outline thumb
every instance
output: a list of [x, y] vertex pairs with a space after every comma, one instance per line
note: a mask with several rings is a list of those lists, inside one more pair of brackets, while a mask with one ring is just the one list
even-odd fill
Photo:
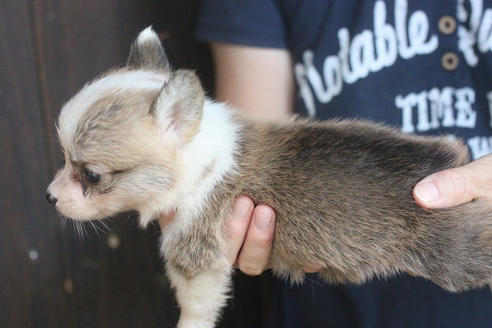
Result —
[[456, 168], [444, 170], [433, 174], [425, 178], [416, 185], [413, 191], [414, 197], [418, 204], [424, 207], [433, 209], [450, 207], [459, 205], [470, 201], [476, 198], [481, 198], [492, 199], [492, 155], [488, 155], [469, 163], [464, 166]]
[[449, 169], [435, 173], [425, 178], [416, 185], [413, 191], [414, 198], [420, 206], [431, 209], [444, 208], [455, 206], [471, 201], [477, 196], [473, 188], [469, 187], [472, 185], [468, 166], [464, 166], [457, 168]]

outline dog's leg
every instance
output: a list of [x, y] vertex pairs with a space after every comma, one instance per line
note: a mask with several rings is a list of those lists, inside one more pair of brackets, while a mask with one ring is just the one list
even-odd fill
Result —
[[187, 277], [171, 264], [167, 264], [167, 272], [173, 286], [176, 290], [176, 297], [181, 310], [179, 321], [177, 327], [180, 328], [213, 328], [226, 301], [230, 287], [231, 273], [231, 268], [228, 263], [221, 267], [212, 269], [208, 269], [203, 271], [191, 278]]

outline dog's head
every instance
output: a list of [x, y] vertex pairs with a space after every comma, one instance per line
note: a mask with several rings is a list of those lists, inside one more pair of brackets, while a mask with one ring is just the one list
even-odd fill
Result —
[[181, 147], [191, 140], [197, 132], [201, 118], [204, 101], [204, 92], [194, 72], [183, 70], [172, 71], [158, 36], [150, 27], [141, 32], [132, 46], [126, 67], [108, 72], [85, 86], [63, 106], [58, 121], [58, 133], [66, 164], [57, 174], [47, 190], [47, 198], [63, 216], [78, 220], [92, 220], [106, 217], [125, 211], [136, 210], [145, 216], [156, 214], [155, 204], [157, 199], [168, 198], [167, 202], [160, 201], [160, 211], [169, 211], [174, 187], [179, 175], [177, 153]]

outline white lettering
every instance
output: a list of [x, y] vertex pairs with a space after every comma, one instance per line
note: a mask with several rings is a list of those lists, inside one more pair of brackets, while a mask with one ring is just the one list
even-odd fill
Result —
[[425, 90], [417, 95], [418, 120], [417, 129], [419, 131], [427, 131], [430, 129], [430, 125], [428, 116], [428, 112], [427, 99], [428, 94]]
[[348, 29], [344, 28], [341, 28], [338, 33], [339, 43], [340, 49], [339, 54], [339, 58], [341, 62], [342, 66], [342, 70], [343, 76], [345, 82], [351, 84], [358, 80], [357, 79], [356, 74], [350, 70], [349, 65], [349, 50], [350, 38]]
[[419, 55], [426, 54], [430, 53], [437, 49], [438, 45], [438, 39], [436, 35], [432, 35], [432, 36], [427, 42], [426, 40], [428, 35], [429, 27], [429, 23], [427, 17], [423, 11], [417, 11], [410, 16], [409, 25], [409, 38], [411, 46], [414, 52]]
[[374, 10], [374, 30], [376, 46], [376, 58], [372, 67], [371, 66], [371, 71], [375, 72], [380, 70], [381, 68], [393, 65], [396, 60], [398, 54], [397, 49], [397, 42], [394, 30], [390, 25], [386, 23], [386, 7], [385, 3], [381, 1], [377, 1]]
[[314, 91], [318, 99], [322, 102], [327, 102], [331, 100], [330, 92], [324, 88], [322, 79], [316, 68], [313, 63], [314, 57], [312, 51], [306, 51], [303, 55], [306, 74], [309, 81], [310, 81]]
[[483, 53], [485, 53], [492, 50], [492, 9], [487, 9], [484, 14], [482, 20], [478, 33], [478, 49]]
[[466, 0], [458, 0], [457, 11], [457, 17], [459, 21], [463, 22], [467, 20], [468, 14], [464, 6], [464, 1]]
[[341, 93], [343, 88], [343, 82], [351, 84], [366, 77], [371, 73], [393, 65], [399, 55], [402, 59], [409, 59], [417, 55], [427, 54], [435, 50], [438, 45], [438, 40], [436, 35], [429, 36], [429, 19], [423, 11], [415, 11], [409, 17], [407, 23], [407, 0], [395, 0], [395, 28], [386, 22], [387, 10], [385, 1], [379, 0], [375, 2], [373, 13], [373, 30], [364, 30], [357, 34], [351, 39], [349, 30], [344, 27], [339, 30], [337, 34], [339, 45], [339, 54], [327, 56], [323, 63], [323, 75], [320, 74], [314, 64], [314, 53], [310, 50], [305, 50], [303, 56], [303, 63], [295, 64], [295, 74], [301, 96], [310, 113], [315, 114], [315, 105], [313, 93], [321, 103], [329, 103], [333, 98]]
[[366, 30], [356, 35], [353, 40], [350, 47], [350, 63], [356, 80], [366, 77], [369, 73], [369, 68], [374, 66], [374, 56], [373, 41], [373, 37], [371, 31]]
[[492, 137], [483, 137], [477, 136], [472, 138], [468, 139], [467, 144], [469, 146], [471, 153], [473, 159], [477, 159], [490, 153], [492, 153]]
[[453, 113], [452, 100], [452, 96], [454, 89], [449, 87], [445, 87], [441, 92], [438, 88], [434, 88], [430, 90], [428, 96], [430, 104], [431, 118], [430, 129], [436, 129], [440, 127], [439, 120], [441, 120], [442, 127], [452, 127], [455, 123]]
[[438, 39], [436, 35], [434, 35], [427, 41], [429, 26], [428, 19], [424, 12], [420, 11], [415, 11], [410, 17], [408, 24], [409, 39], [407, 44], [406, 18], [407, 14], [407, 0], [396, 0], [395, 5], [395, 25], [399, 43], [398, 44], [399, 53], [402, 58], [407, 59], [414, 57], [417, 54], [426, 54], [430, 53], [436, 49], [438, 45]]
[[[480, 52], [484, 53], [492, 51], [492, 9], [489, 8], [483, 11], [483, 0], [469, 0], [470, 6], [470, 14], [464, 6], [464, 0], [458, 1], [457, 15], [459, 23], [457, 31], [458, 39], [458, 47], [462, 53], [468, 65], [475, 66], [478, 64], [478, 57], [474, 50], [475, 43]], [[466, 22], [469, 17], [469, 28], [465, 27]]]
[[395, 99], [395, 105], [402, 110], [402, 124], [401, 131], [405, 133], [411, 133], [415, 131], [415, 128], [413, 124], [412, 109], [417, 103], [417, 96], [413, 93], [411, 93], [404, 97], [398, 95]]
[[489, 109], [489, 126], [492, 127], [492, 91], [489, 91], [487, 94], [488, 105]]
[[475, 94], [474, 90], [468, 87], [464, 87], [466, 88], [457, 89], [455, 93], [456, 98], [455, 107], [457, 111], [456, 122], [456, 127], [474, 128], [476, 123], [476, 112], [472, 109], [472, 105], [475, 101]]
[[407, 59], [412, 58], [415, 54], [412, 50], [407, 43], [407, 35], [405, 27], [406, 16], [407, 12], [407, 2], [398, 0], [395, 3], [395, 23], [396, 31], [398, 39], [398, 46], [399, 54], [402, 58]]
[[337, 95], [341, 92], [343, 84], [342, 72], [340, 67], [338, 58], [330, 56], [325, 59], [324, 67], [323, 65], [324, 72], [324, 76], [327, 86], [328, 91], [330, 91], [330, 99], [326, 102], [330, 101], [333, 96]]
[[301, 64], [296, 64], [294, 70], [299, 90], [300, 95], [303, 100], [309, 116], [313, 117], [315, 114], [315, 107], [314, 98], [310, 89], [308, 83], [306, 79], [306, 75], [304, 70], [304, 66]]
[[[454, 89], [450, 87], [444, 87], [441, 92], [438, 88], [434, 88], [428, 91], [423, 91], [419, 93], [410, 93], [406, 96], [398, 95], [395, 99], [395, 104], [402, 112], [402, 131], [407, 133], [415, 131], [422, 132], [441, 127], [450, 127], [473, 128], [476, 126], [476, 112], [472, 107], [475, 102], [475, 93], [473, 89], [466, 87], [459, 89]], [[416, 126], [414, 124], [414, 112], [418, 120]], [[453, 94], [456, 99], [453, 105]]]

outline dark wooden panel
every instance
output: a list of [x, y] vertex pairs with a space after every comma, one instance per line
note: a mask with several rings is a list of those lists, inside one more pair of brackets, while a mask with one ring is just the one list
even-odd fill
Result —
[[153, 25], [159, 32], [168, 56], [172, 65], [178, 68], [188, 68], [196, 70], [201, 80], [209, 95], [213, 95], [214, 92], [213, 83], [214, 76], [212, 66], [212, 61], [208, 45], [195, 41], [196, 20], [198, 13], [199, 0], [185, 0], [181, 1], [165, 0], [153, 0], [151, 3], [151, 16]]
[[[53, 123], [63, 103], [88, 81], [94, 79], [98, 74], [111, 68], [124, 65], [130, 45], [128, 41], [133, 39], [139, 31], [151, 23], [149, 17], [149, 1], [117, 0], [83, 1], [71, 0], [39, 0], [30, 2], [38, 73], [43, 104], [45, 126], [51, 134], [55, 131]], [[50, 153], [54, 154], [57, 150], [50, 148]]]
[[[123, 216], [114, 219], [108, 224], [113, 231], [109, 233], [99, 233], [99, 237], [87, 226], [87, 232], [83, 238], [74, 233], [70, 226], [66, 228], [68, 273], [73, 285], [70, 299], [73, 311], [70, 320], [70, 327], [173, 327], [177, 319], [178, 309], [163, 270], [163, 266], [158, 254], [157, 240], [160, 232], [155, 228], [144, 232], [137, 229], [134, 220]], [[115, 237], [117, 241], [115, 246]]]
[[[158, 233], [156, 229], [143, 232], [138, 229], [134, 219], [113, 218], [110, 224], [113, 232], [97, 232], [90, 226], [86, 226], [82, 238], [76, 233], [72, 223], [68, 222], [62, 234], [66, 276], [67, 302], [69, 309], [68, 327], [173, 327], [176, 321], [178, 310], [163, 271], [163, 266], [158, 254]], [[54, 133], [54, 122], [62, 104], [86, 82], [112, 67], [124, 65], [131, 40], [144, 28], [150, 24], [148, 1], [116, 0], [103, 0], [95, 2], [44, 0], [33, 2], [31, 9], [36, 43], [35, 52], [37, 58], [46, 132]], [[51, 174], [59, 163], [57, 144], [49, 144]], [[115, 248], [108, 247], [108, 237], [119, 240], [119, 246]]]
[[49, 136], [45, 134], [42, 128], [38, 98], [38, 87], [36, 79], [27, 1], [11, 0], [3, 0], [0, 9], [0, 151], [0, 317], [1, 327], [64, 327], [65, 317], [64, 298], [62, 290], [62, 276], [57, 236], [58, 222], [54, 221], [53, 212], [47, 205], [44, 198], [45, 189], [48, 182], [44, 141]]

